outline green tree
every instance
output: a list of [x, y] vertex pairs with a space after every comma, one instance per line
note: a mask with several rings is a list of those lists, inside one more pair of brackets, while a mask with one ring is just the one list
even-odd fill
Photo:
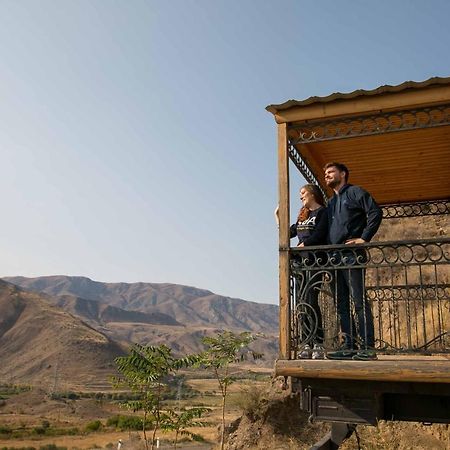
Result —
[[248, 332], [244, 332], [237, 334], [230, 331], [224, 331], [213, 337], [204, 337], [202, 341], [206, 348], [202, 356], [201, 364], [208, 369], [213, 369], [215, 377], [218, 382], [222, 399], [222, 410], [221, 427], [220, 448], [223, 450], [224, 446], [226, 401], [228, 392], [228, 387], [235, 381], [235, 377], [230, 372], [230, 365], [246, 359], [249, 352], [254, 359], [259, 359], [262, 355], [248, 349], [248, 346], [257, 338]]
[[181, 368], [191, 366], [199, 361], [199, 356], [189, 355], [183, 358], [177, 358], [172, 355], [171, 349], [164, 345], [157, 346], [146, 346], [134, 344], [130, 350], [129, 355], [114, 359], [121, 376], [113, 379], [114, 384], [118, 387], [125, 386], [140, 394], [139, 399], [126, 401], [122, 404], [135, 412], [142, 411], [143, 415], [142, 427], [146, 449], [148, 450], [148, 440], [146, 431], [150, 424], [153, 428], [151, 442], [151, 450], [155, 448], [155, 439], [157, 431], [167, 418], [162, 409], [162, 396], [167, 386], [167, 378]]
[[166, 413], [166, 419], [161, 426], [163, 431], [175, 431], [174, 449], [177, 449], [177, 446], [179, 435], [187, 436], [194, 440], [200, 440], [201, 436], [188, 430], [188, 428], [195, 427], [203, 427], [208, 425], [207, 423], [199, 420], [205, 412], [211, 411], [209, 408], [199, 407], [184, 409], [180, 411], [168, 410]]

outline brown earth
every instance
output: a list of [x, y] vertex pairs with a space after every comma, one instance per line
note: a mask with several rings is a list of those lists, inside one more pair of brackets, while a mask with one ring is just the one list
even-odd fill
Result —
[[49, 302], [81, 318], [86, 321], [90, 321], [95, 324], [106, 324], [112, 322], [129, 322], [144, 323], [158, 325], [165, 325], [180, 326], [181, 324], [171, 317], [166, 314], [156, 312], [146, 313], [138, 311], [130, 311], [115, 307], [99, 301], [84, 299], [73, 295], [49, 296], [47, 297]]
[[2, 425], [16, 424], [19, 420], [24, 421], [29, 425], [35, 426], [41, 424], [42, 420], [48, 420], [55, 424], [62, 425], [67, 424], [66, 417], [71, 417], [71, 426], [82, 424], [88, 421], [107, 418], [113, 414], [101, 403], [93, 399], [82, 399], [74, 400], [53, 398], [44, 389], [38, 388], [33, 389], [10, 397], [0, 408], [0, 416]]
[[329, 430], [329, 425], [316, 423], [312, 424], [308, 422], [308, 415], [299, 409], [299, 398], [290, 396], [286, 391], [281, 391], [277, 385], [273, 385], [260, 396], [255, 398], [256, 390], [251, 391], [247, 402], [243, 404], [244, 414], [227, 427], [227, 439], [226, 450], [257, 449], [290, 450], [308, 448], [320, 439]]
[[45, 386], [49, 391], [63, 385], [72, 386], [81, 383], [94, 383], [100, 380], [107, 380], [109, 375], [115, 373], [114, 358], [124, 354], [124, 349], [105, 335], [99, 332], [70, 314], [51, 305], [38, 294], [25, 291], [16, 286], [0, 280], [0, 381], [33, 384]]
[[[275, 385], [256, 402], [248, 401], [244, 408], [244, 414], [233, 422], [227, 429], [227, 450], [263, 450], [267, 449], [280, 450], [298, 450], [309, 449], [312, 445], [320, 440], [328, 433], [330, 428], [329, 424], [320, 422], [310, 423], [307, 414], [300, 410], [298, 397], [291, 397], [287, 391], [282, 391]], [[450, 448], [450, 428], [448, 424], [436, 424], [429, 426], [411, 422], [392, 422], [380, 421], [376, 427], [370, 426], [358, 426], [355, 433], [339, 447], [343, 450], [353, 450], [358, 448], [358, 439], [361, 450], [445, 450]]]

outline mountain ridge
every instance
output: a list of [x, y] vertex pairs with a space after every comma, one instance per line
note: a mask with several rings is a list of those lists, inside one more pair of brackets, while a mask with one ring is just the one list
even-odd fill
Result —
[[92, 280], [86, 277], [77, 277], [62, 275], [30, 278], [24, 277], [4, 277], [3, 279], [26, 289], [40, 292], [59, 298], [68, 295], [99, 302], [124, 310], [141, 312], [147, 314], [165, 314], [181, 324], [188, 326], [208, 326], [239, 329], [255, 332], [277, 333], [278, 325], [278, 306], [217, 295], [208, 290], [193, 287], [167, 283], [105, 283]]

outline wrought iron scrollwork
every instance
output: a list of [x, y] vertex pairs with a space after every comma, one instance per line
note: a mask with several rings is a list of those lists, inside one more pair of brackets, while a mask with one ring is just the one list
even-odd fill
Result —
[[443, 200], [411, 203], [394, 204], [382, 205], [383, 215], [383, 219], [399, 218], [408, 217], [429, 216], [450, 214], [450, 199]]
[[293, 347], [298, 349], [308, 344], [318, 343], [322, 344], [323, 340], [323, 329], [322, 318], [318, 301], [319, 294], [327, 290], [331, 277], [331, 273], [325, 270], [321, 270], [312, 272], [304, 270], [307, 266], [307, 258], [291, 259], [291, 273], [293, 274], [292, 309], [293, 312], [292, 321], [293, 332], [291, 334]]
[[307, 303], [297, 303], [295, 311], [295, 321], [297, 325], [297, 329], [295, 334], [298, 338], [297, 343], [298, 346], [303, 346], [307, 344], [311, 344], [313, 342], [317, 332], [318, 327], [319, 327], [317, 314], [313, 307]]
[[[389, 267], [397, 265], [422, 265], [445, 264], [450, 263], [450, 238], [437, 238], [432, 239], [385, 242], [375, 242], [359, 245], [343, 245], [308, 247], [308, 258], [303, 259], [303, 269], [310, 270], [329, 270], [335, 268], [349, 269], [356, 268], [376, 268]], [[297, 259], [304, 250], [295, 248], [290, 250]]]
[[[318, 328], [323, 325], [325, 348], [330, 349], [335, 348], [343, 334], [340, 328], [342, 317], [338, 317], [339, 303], [339, 288], [335, 288], [339, 280], [339, 274], [344, 274], [349, 281], [350, 301], [349, 314], [356, 318], [357, 308], [361, 308], [361, 303], [353, 302], [351, 272], [356, 270], [363, 278], [363, 291], [373, 317], [376, 347], [379, 351], [394, 352], [450, 352], [450, 242], [449, 238], [373, 243], [352, 246], [346, 245], [309, 247], [305, 249], [297, 248], [291, 249], [290, 273], [291, 277], [291, 340], [294, 350], [314, 341], [317, 337]], [[316, 309], [311, 306], [311, 294], [315, 292], [320, 292], [319, 299], [322, 321], [318, 318]], [[358, 323], [355, 337], [360, 337], [364, 324]]]
[[383, 134], [394, 132], [443, 126], [450, 124], [450, 105], [447, 104], [439, 106], [368, 115], [363, 115], [346, 119], [319, 121], [313, 121], [298, 125], [293, 125], [289, 127], [291, 140], [294, 145], [301, 143], [309, 143], [372, 135]]
[[291, 141], [288, 141], [288, 150], [289, 156], [291, 160], [300, 172], [306, 181], [309, 183], [317, 185], [321, 191], [325, 200], [327, 197], [326, 193], [319, 182], [319, 181], [311, 169], [306, 162], [301, 156]]

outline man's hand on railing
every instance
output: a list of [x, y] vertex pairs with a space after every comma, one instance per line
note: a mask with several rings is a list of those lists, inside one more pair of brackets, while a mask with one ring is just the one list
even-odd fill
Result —
[[367, 242], [364, 239], [360, 238], [352, 238], [354, 239], [350, 239], [345, 242], [346, 246], [348, 244], [363, 244]]

